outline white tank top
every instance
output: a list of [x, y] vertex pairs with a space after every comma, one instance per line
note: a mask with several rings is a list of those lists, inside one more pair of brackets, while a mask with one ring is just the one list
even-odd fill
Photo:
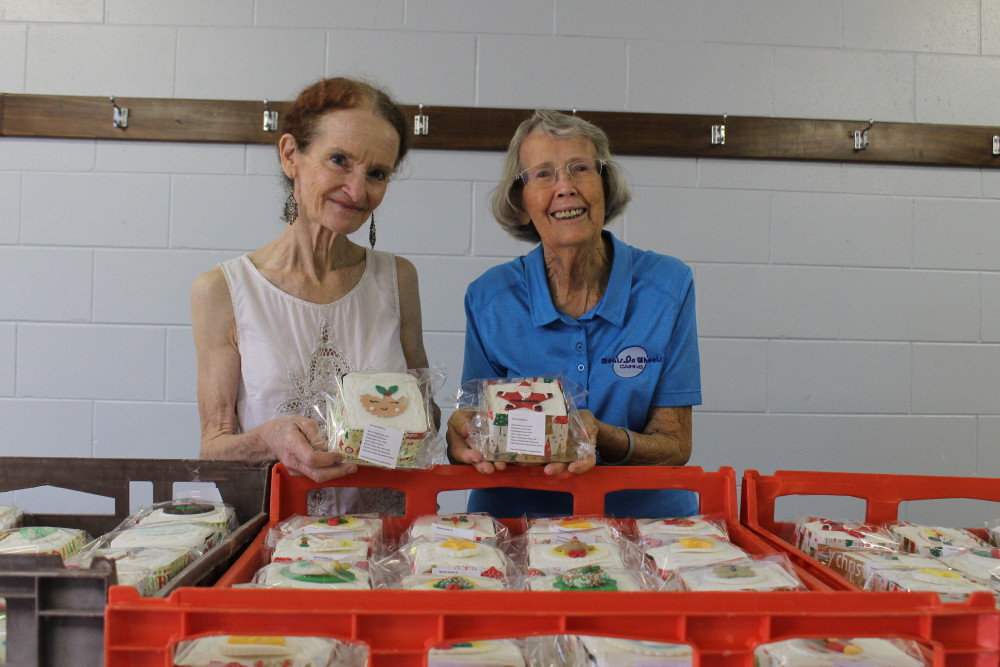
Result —
[[355, 370], [405, 371], [407, 366], [400, 340], [399, 300], [395, 259], [391, 253], [366, 249], [366, 267], [360, 281], [349, 293], [333, 303], [315, 304], [291, 296], [268, 281], [245, 255], [220, 264], [228, 283], [234, 309], [241, 364], [241, 376], [236, 408], [241, 428], [246, 431], [278, 416], [296, 414], [313, 417], [312, 405], [320, 405], [321, 391], [329, 389], [336, 376]]

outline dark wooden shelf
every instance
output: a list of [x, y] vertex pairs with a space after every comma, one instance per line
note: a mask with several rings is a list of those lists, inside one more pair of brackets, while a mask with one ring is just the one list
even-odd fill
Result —
[[[1000, 134], [1000, 127], [884, 122], [875, 121], [868, 131], [869, 146], [855, 151], [854, 132], [867, 129], [867, 120], [836, 120], [730, 116], [725, 121], [725, 144], [711, 144], [712, 126], [723, 124], [722, 116], [595, 111], [578, 110], [578, 115], [596, 123], [608, 133], [615, 154], [644, 156], [853, 162], [1000, 168], [1000, 156], [993, 154], [994, 138]], [[263, 131], [264, 101], [200, 100], [144, 98], [116, 98], [115, 104], [129, 110], [128, 127], [114, 128], [111, 98], [99, 97], [11, 94], [0, 94], [0, 136], [260, 144], [275, 143], [279, 133]], [[412, 137], [413, 149], [504, 151], [517, 125], [532, 112], [527, 109], [423, 106], [423, 112], [429, 119], [429, 133]], [[269, 101], [268, 109], [281, 114], [289, 107], [289, 102]], [[403, 105], [410, 117], [419, 113], [417, 105]]]

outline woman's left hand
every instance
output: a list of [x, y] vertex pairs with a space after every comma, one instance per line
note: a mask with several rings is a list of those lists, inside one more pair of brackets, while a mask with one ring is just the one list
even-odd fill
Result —
[[596, 442], [600, 423], [590, 410], [580, 410], [578, 413], [586, 431], [588, 440], [595, 449], [595, 453], [591, 453], [587, 458], [567, 463], [549, 463], [545, 465], [545, 473], [549, 475], [558, 475], [567, 472], [577, 474], [585, 473], [593, 468], [596, 464]]

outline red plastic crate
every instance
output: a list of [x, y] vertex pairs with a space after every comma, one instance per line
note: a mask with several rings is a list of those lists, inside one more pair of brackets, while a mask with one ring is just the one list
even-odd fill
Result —
[[[861, 590], [856, 585], [793, 546], [795, 523], [775, 520], [775, 499], [785, 496], [848, 496], [866, 501], [864, 522], [882, 524], [899, 519], [899, 504], [905, 501], [936, 499], [965, 498], [1000, 502], [1000, 479], [802, 471], [778, 471], [772, 476], [763, 476], [755, 470], [745, 470], [743, 480], [740, 513], [741, 522], [772, 545], [786, 553], [798, 567], [809, 572], [835, 590]], [[982, 529], [971, 529], [982, 537], [986, 536]]]
[[[365, 642], [371, 649], [373, 667], [425, 665], [428, 648], [441, 643], [493, 638], [568, 633], [591, 634], [692, 644], [698, 666], [750, 666], [756, 645], [794, 637], [859, 636], [896, 637], [918, 640], [932, 653], [934, 665], [996, 666], [1000, 628], [991, 596], [976, 596], [963, 605], [941, 605], [936, 595], [848, 592], [718, 593], [560, 593], [472, 591], [455, 594], [427, 591], [318, 591], [234, 589], [223, 586], [249, 580], [261, 560], [262, 534], [214, 589], [181, 589], [166, 599], [143, 599], [123, 586], [112, 589], [107, 613], [106, 665], [170, 665], [175, 642], [215, 633], [320, 635]], [[420, 515], [434, 513], [439, 491], [497, 486], [550, 489], [572, 492], [576, 514], [603, 514], [603, 497], [610, 491], [634, 488], [682, 488], [698, 492], [701, 513], [722, 513], [734, 541], [757, 553], [775, 553], [774, 549], [736, 521], [735, 476], [730, 467], [711, 474], [696, 468], [598, 468], [583, 475], [554, 480], [535, 467], [518, 467], [487, 477], [466, 466], [444, 466], [426, 471], [386, 471], [367, 467], [347, 479], [321, 485], [291, 475], [277, 465], [272, 479], [271, 522], [305, 511], [306, 491], [324, 486], [382, 486], [406, 492], [406, 515], [397, 528]], [[800, 569], [806, 584], [821, 590], [825, 585]]]

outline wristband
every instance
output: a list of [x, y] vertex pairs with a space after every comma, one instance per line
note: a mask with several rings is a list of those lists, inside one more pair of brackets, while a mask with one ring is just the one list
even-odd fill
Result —
[[627, 450], [623, 458], [615, 462], [603, 461], [605, 464], [615, 466], [626, 465], [631, 459], [633, 455], [635, 445], [634, 436], [631, 430], [627, 429], [621, 429], [625, 431], [628, 438], [628, 445]]

